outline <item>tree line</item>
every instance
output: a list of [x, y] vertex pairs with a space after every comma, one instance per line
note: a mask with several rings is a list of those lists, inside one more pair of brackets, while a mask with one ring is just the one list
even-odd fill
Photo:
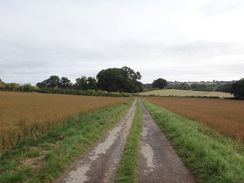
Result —
[[45, 93], [56, 93], [67, 94], [88, 95], [111, 96], [132, 96], [128, 93], [134, 93], [143, 91], [143, 84], [139, 81], [142, 77], [140, 72], [136, 72], [132, 69], [126, 66], [120, 68], [110, 68], [102, 70], [98, 73], [96, 77], [89, 77], [83, 76], [76, 79], [74, 84], [66, 77], [61, 77], [54, 75], [50, 76], [49, 78], [37, 83], [36, 86], [32, 86], [29, 84], [20, 85], [16, 83], [5, 83], [0, 80], [0, 90], [11, 91], [18, 91], [31, 92], [33, 91]]
[[240, 79], [239, 81], [233, 82], [223, 82], [210, 84], [206, 84], [194, 83], [190, 84], [186, 82], [168, 82], [164, 79], [160, 78], [156, 80], [154, 80], [152, 84], [146, 84], [144, 85], [147, 90], [162, 89], [174, 89], [185, 90], [204, 91], [220, 91], [230, 93], [234, 95], [236, 99], [244, 99], [244, 78]]
[[141, 82], [137, 81], [141, 79], [141, 74], [128, 67], [125, 66], [121, 68], [107, 68], [109, 69], [102, 70], [97, 74], [96, 78], [94, 77], [88, 77], [88, 78], [84, 76], [81, 77], [76, 79], [74, 84], [66, 77], [59, 78], [59, 77], [54, 75], [47, 79], [41, 82], [37, 83], [37, 85], [40, 89], [55, 88], [67, 89], [86, 90], [102, 90], [110, 92], [125, 92], [132, 93], [139, 92], [143, 90], [143, 86]]

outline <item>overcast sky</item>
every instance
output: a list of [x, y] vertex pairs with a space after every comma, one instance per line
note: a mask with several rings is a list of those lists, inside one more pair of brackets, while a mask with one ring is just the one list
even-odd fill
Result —
[[141, 73], [143, 83], [149, 83], [158, 78], [163, 78], [169, 81], [191, 81], [238, 80], [244, 77], [244, 0], [131, 0], [0, 0], [0, 78], [5, 82], [28, 83], [35, 84], [48, 78], [52, 75], [65, 76], [75, 83], [75, 79], [82, 76], [95, 77], [97, 73], [103, 69], [127, 66]]

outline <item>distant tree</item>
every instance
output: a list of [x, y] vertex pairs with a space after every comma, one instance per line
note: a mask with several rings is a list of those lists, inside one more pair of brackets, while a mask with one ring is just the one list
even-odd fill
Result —
[[224, 83], [226, 84], [222, 84], [218, 85], [217, 89], [215, 90], [219, 91], [231, 93], [232, 87], [232, 83]]
[[190, 86], [186, 83], [182, 83], [179, 85], [179, 89], [182, 90], [190, 90]]
[[167, 81], [164, 79], [160, 78], [158, 79], [153, 81], [152, 86], [154, 88], [158, 88], [162, 89], [166, 87], [167, 85]]
[[78, 78], [76, 79], [76, 83], [74, 84], [74, 88], [78, 90], [87, 90], [88, 89], [87, 78], [84, 76], [80, 77], [82, 78]]
[[93, 77], [88, 77], [87, 80], [87, 89], [89, 89], [96, 90], [97, 88], [97, 82], [95, 78]]
[[5, 84], [0, 78], [0, 90], [4, 90], [6, 85]]
[[20, 90], [24, 92], [30, 92], [34, 91], [34, 87], [30, 84], [25, 84], [21, 86], [20, 85]]
[[213, 89], [209, 88], [206, 84], [197, 84], [195, 83], [191, 85], [191, 89], [197, 91], [208, 91]]
[[6, 83], [5, 85], [5, 89], [8, 91], [18, 91], [20, 87], [20, 85], [16, 83]]
[[52, 88], [59, 87], [60, 85], [60, 78], [58, 76], [54, 75], [52, 76], [50, 76], [50, 78], [38, 83], [37, 84], [38, 87], [41, 88]]
[[72, 88], [72, 84], [70, 80], [66, 77], [63, 77], [60, 79], [59, 88], [63, 88], [70, 89]]
[[235, 97], [240, 99], [244, 99], [244, 78], [243, 78], [238, 81], [232, 84], [231, 92]]
[[100, 71], [97, 75], [97, 85], [98, 89], [113, 92], [130, 92], [130, 93], [142, 91], [143, 87], [141, 82], [137, 81], [141, 79], [141, 74], [138, 72], [134, 72], [131, 68], [124, 66], [126, 67], [118, 68], [109, 68], [105, 70]]

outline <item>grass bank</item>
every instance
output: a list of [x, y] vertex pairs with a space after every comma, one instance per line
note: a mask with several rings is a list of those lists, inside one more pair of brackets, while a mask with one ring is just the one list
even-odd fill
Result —
[[209, 182], [213, 183], [217, 182], [226, 183], [236, 183], [243, 182], [244, 178], [244, 145], [240, 142], [234, 140], [223, 136], [202, 124], [195, 121], [190, 120], [180, 115], [171, 112], [153, 104], [146, 101], [144, 101], [145, 106], [146, 106], [155, 120], [159, 125], [162, 130], [171, 141], [174, 148], [179, 156], [180, 156], [196, 178], [198, 182], [208, 183]]
[[89, 114], [83, 115], [69, 120], [64, 126], [55, 128], [46, 135], [33, 139], [27, 138], [22, 140], [13, 148], [4, 152], [0, 160], [0, 183], [19, 182], [50, 182], [61, 175], [65, 169], [72, 164], [72, 162], [84, 152], [109, 129], [113, 127], [123, 116], [129, 109], [132, 103], [132, 100], [129, 101], [101, 109]]
[[127, 142], [123, 155], [119, 169], [117, 173], [116, 180], [117, 183], [128, 183], [136, 182], [137, 176], [137, 170], [139, 151], [140, 136], [142, 129], [142, 123], [141, 125], [142, 118], [142, 114], [141, 107], [139, 102], [137, 102], [137, 107], [135, 115], [133, 122]]

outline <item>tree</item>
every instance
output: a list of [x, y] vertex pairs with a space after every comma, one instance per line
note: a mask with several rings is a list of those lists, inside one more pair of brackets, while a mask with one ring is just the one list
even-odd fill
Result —
[[139, 72], [134, 72], [131, 68], [124, 66], [126, 67], [118, 68], [111, 68], [104, 70], [100, 71], [97, 75], [97, 87], [102, 90], [113, 92], [132, 92], [130, 93], [142, 91], [142, 83], [141, 83], [138, 81], [136, 81], [141, 79], [141, 76]]
[[179, 89], [182, 90], [190, 90], [190, 86], [186, 83], [182, 83], [179, 85]]
[[87, 82], [87, 78], [84, 76], [80, 77], [82, 78], [77, 78], [76, 81], [75, 85], [74, 83], [74, 88], [78, 90], [87, 90], [88, 86]]
[[244, 78], [243, 78], [238, 81], [232, 84], [231, 92], [235, 97], [240, 99], [244, 99]]
[[0, 78], [0, 90], [4, 90], [6, 85]]
[[232, 87], [232, 83], [224, 83], [226, 84], [221, 84], [217, 87], [217, 91], [228, 92], [226, 93], [231, 93]]
[[54, 75], [52, 76], [50, 76], [50, 78], [38, 83], [37, 84], [38, 87], [41, 88], [52, 88], [59, 87], [60, 85], [60, 78], [58, 76]]
[[97, 83], [96, 79], [92, 77], [88, 77], [87, 80], [87, 89], [89, 89], [96, 90], [97, 88]]
[[71, 89], [72, 88], [72, 84], [70, 80], [66, 77], [62, 77], [60, 80], [59, 86], [60, 88], [64, 88]]
[[18, 91], [20, 87], [20, 85], [16, 83], [6, 83], [5, 85], [5, 89], [8, 91]]
[[157, 88], [163, 89], [164, 88], [167, 86], [167, 81], [164, 79], [160, 78], [158, 79], [153, 81], [152, 86], [152, 87]]
[[20, 85], [20, 90], [24, 92], [30, 92], [34, 91], [34, 87], [30, 84], [25, 84], [21, 86]]

